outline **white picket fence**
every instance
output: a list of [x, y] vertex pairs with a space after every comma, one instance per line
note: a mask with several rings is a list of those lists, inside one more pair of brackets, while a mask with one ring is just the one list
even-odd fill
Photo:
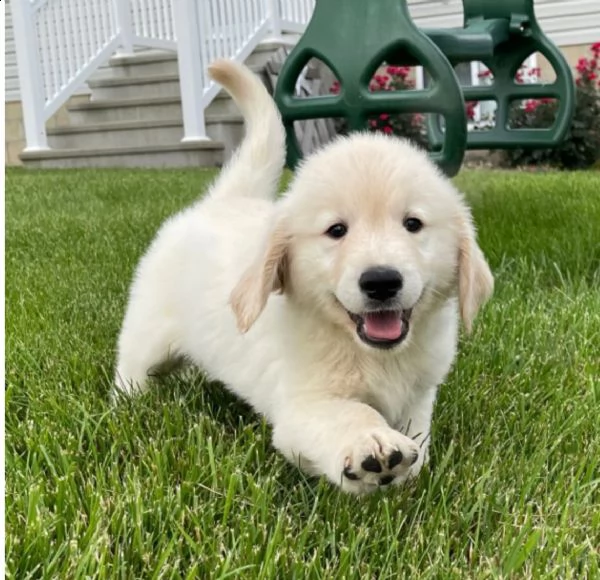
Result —
[[260, 42], [268, 38], [278, 39], [285, 32], [302, 32], [312, 13], [315, 0], [11, 0], [26, 137], [26, 151], [48, 149], [45, 126], [47, 121], [115, 52], [131, 53], [135, 47], [148, 47], [177, 51], [178, 57], [184, 128], [184, 142], [206, 139], [204, 111], [219, 90], [206, 75], [208, 63], [221, 57], [244, 61]]

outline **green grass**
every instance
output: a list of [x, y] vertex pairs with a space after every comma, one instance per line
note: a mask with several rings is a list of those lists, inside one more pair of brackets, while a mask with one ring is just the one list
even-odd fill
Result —
[[600, 365], [600, 180], [596, 173], [546, 174], [467, 172], [457, 180], [471, 199], [483, 247], [496, 274], [497, 292], [477, 322], [473, 336], [463, 339], [456, 367], [441, 391], [435, 413], [431, 465], [412, 487], [359, 499], [343, 495], [323, 481], [307, 480], [272, 450], [268, 426], [217, 386], [196, 378], [173, 377], [147, 396], [113, 410], [108, 402], [116, 339], [134, 266], [163, 219], [195, 198], [215, 173], [198, 171], [8, 172], [6, 186], [6, 558], [13, 578], [410, 578], [597, 578], [600, 574]]

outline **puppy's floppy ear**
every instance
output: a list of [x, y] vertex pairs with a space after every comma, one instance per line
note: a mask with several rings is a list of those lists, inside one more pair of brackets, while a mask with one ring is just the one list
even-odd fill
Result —
[[290, 237], [282, 221], [278, 223], [272, 229], [258, 258], [245, 272], [233, 290], [230, 297], [230, 304], [236, 317], [238, 329], [243, 333], [247, 332], [255, 322], [265, 306], [270, 293], [275, 292], [283, 293], [287, 277], [288, 263], [288, 253]]
[[476, 232], [468, 210], [461, 220], [458, 265], [458, 282], [460, 314], [467, 332], [471, 331], [473, 321], [479, 309], [488, 299], [492, 294], [494, 283], [492, 274], [485, 258], [476, 241]]

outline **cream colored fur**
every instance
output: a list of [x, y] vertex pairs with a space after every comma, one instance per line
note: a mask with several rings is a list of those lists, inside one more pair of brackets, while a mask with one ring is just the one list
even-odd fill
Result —
[[[247, 135], [238, 152], [203, 199], [166, 222], [138, 266], [118, 346], [116, 391], [129, 394], [146, 389], [150, 376], [171, 360], [186, 357], [249, 403], [273, 425], [273, 444], [292, 462], [311, 474], [323, 475], [349, 492], [362, 493], [377, 489], [383, 476], [393, 476], [395, 485], [417, 474], [427, 460], [431, 419], [436, 393], [455, 359], [459, 316], [467, 328], [492, 290], [493, 278], [476, 241], [470, 213], [461, 196], [424, 155], [402, 140], [365, 133], [337, 140], [305, 161], [281, 201], [274, 200], [285, 156], [285, 135], [276, 107], [258, 79], [244, 67], [222, 59], [210, 67], [210, 74], [232, 94], [246, 119]], [[359, 313], [365, 308], [357, 280], [366, 268], [379, 265], [395, 267], [402, 275], [401, 308], [413, 309], [408, 337], [394, 349], [378, 350], [361, 342], [348, 312]], [[334, 240], [323, 233], [340, 219], [349, 226], [344, 239]], [[409, 233], [402, 225], [406, 216], [418, 217], [425, 225], [419, 233]], [[383, 471], [376, 473], [360, 466], [371, 455], [378, 459]], [[394, 451], [401, 451], [403, 461], [389, 465]]]

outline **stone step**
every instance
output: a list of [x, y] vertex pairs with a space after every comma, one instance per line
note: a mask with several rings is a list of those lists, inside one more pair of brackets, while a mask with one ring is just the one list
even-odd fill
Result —
[[[170, 97], [149, 98], [145, 97], [132, 99], [106, 99], [73, 104], [67, 108], [71, 125], [86, 124], [95, 124], [106, 122], [155, 120], [160, 121], [167, 120], [182, 119], [182, 112], [180, 95]], [[238, 108], [226, 92], [222, 89], [207, 109], [207, 114], [239, 114]]]
[[106, 72], [116, 78], [134, 78], [140, 76], [163, 75], [178, 75], [178, 66], [177, 53], [174, 51], [147, 51], [131, 55], [116, 55], [111, 58]]
[[[87, 83], [92, 93], [91, 101], [136, 99], [142, 94], [148, 98], [155, 98], [180, 96], [179, 74], [156, 74], [154, 75], [137, 75], [133, 77], [103, 77], [93, 78]], [[264, 65], [254, 65], [249, 68], [259, 75], [264, 76]]]
[[47, 131], [49, 147], [60, 149], [96, 149], [110, 147], [139, 147], [147, 145], [163, 145], [179, 143], [184, 136], [182, 120], [156, 120], [154, 121], [122, 121], [85, 125], [76, 125], [51, 128]]
[[[117, 55], [112, 57], [109, 62], [109, 66], [102, 71], [106, 77], [125, 78], [154, 75], [178, 75], [177, 51], [155, 50], [145, 50], [131, 55]], [[289, 46], [295, 44], [300, 35], [287, 34], [279, 41], [266, 41], [258, 45], [253, 52], [246, 60], [246, 64], [251, 67], [256, 66], [263, 67], [269, 59], [271, 54], [282, 46]]]
[[[155, 120], [106, 122], [95, 124], [63, 126], [47, 129], [49, 147], [60, 149], [89, 149], [125, 147], [141, 147], [149, 145], [163, 145], [178, 144], [184, 136], [183, 122], [181, 119]], [[228, 158], [243, 132], [243, 118], [239, 115], [207, 115], [206, 120], [207, 137], [223, 144]]]
[[71, 125], [92, 125], [105, 122], [158, 120], [159, 121], [182, 118], [181, 100], [179, 96], [151, 98], [145, 97], [130, 99], [107, 99], [74, 104], [67, 107]]
[[92, 93], [92, 101], [108, 100], [134, 99], [142, 95], [148, 98], [171, 97], [178, 96], [180, 93], [178, 74], [163, 74], [159, 75], [152, 75], [136, 76], [132, 78], [121, 77], [93, 78], [87, 83]]
[[86, 150], [76, 149], [53, 149], [42, 151], [23, 152], [20, 158], [29, 167], [42, 168], [127, 167], [220, 167], [224, 161], [224, 147], [222, 143], [208, 140], [203, 142], [191, 143], [180, 143], [176, 145], [156, 145], [141, 147], [125, 147], [90, 149]]

